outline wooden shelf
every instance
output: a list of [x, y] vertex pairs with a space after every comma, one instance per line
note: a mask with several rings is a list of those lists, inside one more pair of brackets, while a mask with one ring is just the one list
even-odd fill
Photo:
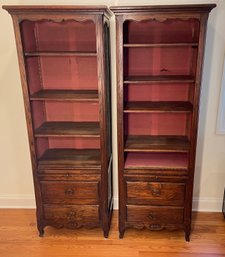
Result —
[[125, 78], [124, 80], [124, 84], [144, 84], [161, 83], [193, 83], [195, 82], [195, 78], [193, 76], [179, 75], [169, 75], [165, 76], [130, 76]]
[[95, 52], [86, 52], [70, 51], [39, 51], [35, 52], [26, 52], [23, 54], [27, 57], [31, 57], [48, 56], [88, 56], [97, 56], [97, 53]]
[[124, 152], [160, 152], [164, 151], [169, 152], [188, 152], [190, 147], [189, 139], [185, 136], [157, 136], [137, 135], [131, 135], [133, 136], [128, 136], [125, 142]]
[[188, 168], [188, 154], [186, 153], [127, 153], [125, 159], [125, 169], [154, 169], [173, 170], [187, 170]]
[[64, 166], [68, 166], [74, 168], [84, 169], [89, 168], [99, 168], [101, 167], [100, 160], [100, 150], [98, 149], [49, 149], [42, 155], [38, 162], [39, 169], [40, 168], [47, 168]]
[[146, 44], [142, 43], [144, 44], [136, 43], [138, 44], [132, 43], [126, 43], [122, 46], [129, 48], [133, 47], [136, 48], [146, 48], [151, 47], [149, 48], [154, 47], [197, 47], [198, 45], [198, 43], [156, 43]]
[[85, 101], [98, 102], [98, 90], [41, 90], [35, 93], [30, 96], [30, 100], [37, 100], [42, 101], [40, 100], [57, 101]]
[[35, 130], [35, 137], [61, 137], [65, 136], [76, 137], [100, 137], [100, 132], [99, 123], [97, 122], [44, 122], [39, 128]]
[[138, 101], [134, 102], [127, 102], [125, 105], [124, 112], [127, 113], [134, 113], [153, 112], [191, 112], [193, 108], [192, 104], [189, 102], [179, 102], [181, 101], [173, 102], [153, 102], [141, 101]]

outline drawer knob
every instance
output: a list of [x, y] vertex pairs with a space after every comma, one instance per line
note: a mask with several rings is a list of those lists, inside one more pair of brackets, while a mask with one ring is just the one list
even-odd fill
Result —
[[72, 229], [74, 229], [78, 227], [78, 224], [74, 222], [69, 222], [67, 226], [68, 227]]
[[161, 230], [162, 228], [163, 227], [159, 224], [151, 224], [150, 227], [150, 229], [155, 230]]
[[151, 213], [148, 215], [149, 219], [154, 220], [156, 218], [154, 214], [152, 213]]
[[75, 217], [76, 213], [74, 211], [70, 211], [67, 215], [67, 219], [68, 217], [70, 219]]
[[74, 194], [74, 190], [71, 188], [69, 188], [65, 190], [65, 194], [68, 195], [73, 195]]
[[161, 194], [161, 189], [157, 188], [153, 188], [152, 190], [151, 188], [151, 192], [153, 196], [160, 196]]

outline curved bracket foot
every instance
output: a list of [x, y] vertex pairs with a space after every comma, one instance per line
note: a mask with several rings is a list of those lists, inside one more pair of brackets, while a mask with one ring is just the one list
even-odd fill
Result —
[[121, 240], [124, 236], [125, 230], [121, 231], [120, 230], [119, 237]]
[[44, 228], [38, 228], [39, 232], [39, 237], [44, 237]]
[[109, 231], [107, 230], [108, 231], [104, 231], [104, 238], [108, 238]]
[[185, 232], [185, 240], [188, 242], [190, 242], [190, 233], [189, 232]]

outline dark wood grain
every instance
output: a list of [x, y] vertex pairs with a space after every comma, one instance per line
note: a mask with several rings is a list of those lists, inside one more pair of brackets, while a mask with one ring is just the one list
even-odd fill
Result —
[[195, 80], [194, 77], [190, 76], [182, 75], [171, 75], [167, 76], [163, 75], [164, 76], [133, 76], [125, 77], [124, 82], [124, 84], [143, 84], [164, 83], [194, 83]]
[[138, 101], [134, 102], [127, 102], [125, 105], [124, 111], [125, 113], [142, 112], [191, 112], [193, 107], [192, 108], [192, 104], [189, 102], [156, 102]]
[[[109, 54], [109, 39], [105, 34], [105, 24], [109, 27], [109, 20], [111, 13], [106, 6], [29, 6], [19, 5], [17, 6], [3, 6], [12, 16], [14, 26], [21, 77], [30, 147], [37, 209], [37, 226], [40, 236], [44, 236], [44, 228], [49, 225], [59, 227], [74, 228], [85, 227], [89, 228], [98, 227], [102, 228], [104, 236], [108, 236], [112, 214], [112, 200], [113, 196], [109, 189], [112, 183], [112, 172], [108, 174], [109, 164], [112, 171], [112, 156], [108, 161], [111, 133], [107, 124], [111, 118], [108, 101], [110, 88], [110, 77], [105, 73], [109, 68], [109, 57], [106, 61], [107, 52]], [[91, 122], [87, 120], [83, 122], [45, 122], [39, 128], [35, 127], [37, 115], [41, 114], [44, 121], [47, 121], [46, 101], [74, 101], [95, 102], [99, 108], [99, 122]], [[74, 85], [73, 77], [77, 76], [81, 82], [87, 71], [78, 69], [56, 74], [59, 81], [56, 86], [57, 90], [44, 90], [46, 86], [54, 89], [54, 82], [41, 66], [41, 59], [51, 57], [57, 58], [57, 62], [64, 60], [63, 56], [71, 56], [96, 58], [97, 68], [97, 73], [93, 83], [97, 83], [97, 90], [85, 90], [85, 85]], [[95, 33], [96, 52], [91, 46], [84, 51], [62, 51], [61, 45], [57, 45], [51, 37], [54, 33], [54, 27], [63, 24], [63, 35], [71, 32], [71, 22], [83, 23], [77, 27], [81, 29], [92, 22], [95, 27], [90, 33]], [[74, 146], [69, 141], [69, 137], [99, 137], [100, 149], [74, 149], [69, 147]], [[52, 148], [51, 139], [38, 137], [67, 137], [66, 141], [57, 139], [57, 149]], [[54, 46], [43, 52], [38, 50], [38, 41], [46, 41], [48, 46]], [[42, 23], [45, 34], [49, 29], [49, 38], [43, 38], [36, 25]], [[38, 65], [31, 68], [27, 65], [28, 61], [37, 61]], [[74, 36], [84, 35], [84, 42], [88, 28]], [[68, 37], [61, 39], [70, 41], [62, 44], [71, 45], [71, 38], [69, 34]], [[36, 26], [23, 26], [24, 21], [31, 23]], [[28, 92], [34, 92], [34, 88], [41, 91], [30, 94]], [[70, 85], [65, 85], [65, 81], [71, 81]], [[34, 46], [26, 49], [24, 45]], [[72, 90], [78, 87], [82, 90]], [[70, 195], [75, 188], [75, 194]], [[35, 101], [42, 101], [41, 105]], [[40, 81], [40, 86], [35, 85]], [[66, 185], [72, 185], [68, 189]], [[63, 85], [60, 87], [60, 80]], [[71, 90], [64, 90], [69, 87]]]
[[78, 181], [80, 182], [68, 181], [41, 181], [41, 187], [43, 199], [44, 204], [99, 204], [99, 193], [98, 182], [84, 182]]
[[158, 152], [162, 151], [171, 152], [188, 152], [190, 147], [190, 143], [187, 137], [185, 136], [157, 136], [131, 135], [133, 136], [128, 136], [125, 141], [125, 145], [124, 150], [126, 152]]
[[68, 51], [59, 51], [61, 52], [53, 51], [45, 51], [41, 52], [26, 52], [23, 54], [27, 57], [39, 57], [44, 56], [48, 57], [55, 56], [79, 56], [90, 57], [98, 55], [95, 53], [97, 52], [84, 52]]
[[127, 226], [139, 228], [143, 228], [145, 227], [151, 230], [161, 230], [165, 228], [171, 229], [180, 228], [183, 226], [183, 208], [181, 207], [177, 207], [161, 206], [163, 207], [156, 206], [142, 205], [144, 206], [131, 205], [127, 205]]
[[58, 228], [62, 228], [63, 227], [71, 229], [76, 229], [82, 227], [92, 228], [100, 226], [99, 221], [99, 207], [96, 205], [66, 205], [62, 206], [58, 205], [44, 205], [45, 220], [45, 224], [47, 225], [51, 225]]
[[170, 183], [148, 182], [135, 182], [127, 181], [127, 203], [130, 204], [143, 205], [147, 204], [154, 205], [163, 205], [174, 206], [172, 205], [183, 206], [184, 202], [185, 184], [177, 183]]
[[63, 165], [68, 168], [68, 167], [75, 168], [85, 168], [90, 167], [95, 168], [99, 168], [101, 167], [100, 156], [100, 150], [98, 149], [48, 149], [42, 156], [39, 160], [38, 163], [41, 168], [51, 168], [52, 166], [57, 167], [63, 167]]
[[161, 47], [197, 47], [198, 45], [198, 43], [151, 43], [153, 44], [148, 43], [144, 44], [145, 43], [139, 43], [141, 44], [137, 43], [136, 44], [134, 43], [127, 43], [123, 44], [124, 47], [131, 48], [144, 48]]
[[196, 75], [196, 80], [194, 90], [193, 102], [193, 106], [195, 111], [193, 113], [191, 122], [192, 126], [190, 133], [191, 143], [190, 148], [191, 148], [190, 152], [189, 165], [190, 179], [187, 184], [186, 189], [186, 196], [187, 202], [184, 214], [185, 220], [185, 237], [188, 242], [190, 239], [191, 228], [192, 212], [193, 185], [194, 185], [195, 162], [196, 158], [197, 137], [198, 131], [199, 110], [200, 96], [201, 88], [203, 63], [204, 59], [204, 55], [206, 35], [208, 15], [206, 12], [205, 14], [201, 16], [200, 21], [199, 44], [199, 50], [197, 58]]
[[96, 90], [41, 90], [35, 93], [30, 96], [30, 100], [36, 100], [43, 101], [41, 100], [56, 101], [83, 101], [98, 102], [98, 91]]
[[[119, 225], [120, 237], [123, 238], [126, 227], [132, 227], [140, 229], [147, 228], [151, 230], [172, 229], [184, 229], [187, 242], [190, 238], [192, 195], [195, 160], [198, 112], [203, 58], [205, 40], [206, 24], [209, 12], [217, 5], [213, 4], [205, 5], [176, 5], [148, 6], [116, 6], [110, 8], [116, 16], [117, 42], [117, 103], [118, 135], [118, 167], [119, 189]], [[157, 113], [168, 112], [184, 112], [191, 113], [191, 119], [187, 118], [185, 135], [189, 138], [170, 139], [160, 138], [141, 135], [132, 135], [126, 137], [129, 126], [126, 113], [136, 113], [153, 112]], [[170, 73], [178, 75], [153, 75], [160, 74], [159, 66], [166, 64], [160, 63], [158, 57], [153, 56], [146, 74], [146, 67], [142, 66], [140, 61], [136, 75], [134, 70], [135, 64], [131, 64], [128, 54], [128, 48], [146, 48], [150, 47], [167, 47], [166, 51], [176, 53], [176, 48], [187, 47], [198, 48], [197, 56], [192, 56], [188, 73]], [[154, 32], [160, 27], [171, 21], [174, 23], [182, 21], [194, 21], [199, 23], [200, 30], [195, 27], [193, 36], [187, 44], [182, 37], [169, 41], [164, 35], [163, 27], [159, 34]], [[189, 84], [188, 100], [184, 102], [152, 102], [151, 98], [158, 94], [157, 88], [164, 84]], [[166, 183], [176, 183], [178, 178], [184, 178], [183, 185], [173, 190], [168, 187], [158, 200], [152, 199], [148, 184], [154, 181], [162, 181]], [[146, 38], [153, 38], [152, 42], [160, 42], [155, 44], [149, 44], [143, 40], [143, 44], [127, 43], [130, 36], [134, 36], [129, 26], [138, 22], [138, 35], [144, 38], [148, 32], [149, 34]], [[149, 101], [140, 102], [142, 85], [152, 84], [155, 91], [149, 94]], [[129, 90], [132, 85], [140, 86], [136, 103], [134, 94], [132, 98], [132, 102], [128, 102], [129, 96]], [[178, 200], [171, 200], [169, 204], [176, 203], [184, 207], [172, 208], [167, 205], [170, 197]], [[164, 55], [165, 59], [173, 65], [177, 62], [175, 58]], [[153, 22], [153, 27], [147, 31], [143, 21]], [[133, 187], [126, 183], [127, 178], [137, 186]], [[167, 98], [166, 91], [164, 96], [161, 90], [159, 99]], [[138, 49], [133, 52], [138, 55]], [[173, 98], [177, 98], [176, 91]], [[178, 24], [178, 35], [180, 29]], [[132, 202], [132, 206], [127, 204]], [[143, 24], [143, 32], [141, 27]], [[138, 75], [145, 74], [145, 76]]]
[[64, 136], [77, 137], [77, 136], [82, 137], [98, 137], [100, 136], [99, 123], [97, 122], [44, 122], [40, 127], [35, 130], [35, 137], [60, 137]]
[[195, 12], [200, 13], [207, 13], [211, 11], [212, 9], [216, 7], [216, 4], [194, 4], [190, 5], [156, 5], [130, 6], [114, 6], [110, 7], [110, 11], [111, 9], [115, 15], [118, 15], [132, 13], [134, 14], [139, 13], [154, 13], [158, 14], [163, 13], [177, 13], [182, 14]]
[[25, 13], [29, 14], [30, 13], [34, 14], [37, 13], [37, 14], [42, 13], [48, 14], [59, 13], [60, 15], [67, 14], [71, 13], [78, 16], [84, 14], [89, 14], [105, 15], [108, 19], [112, 14], [108, 8], [104, 5], [35, 5], [5, 5], [1, 7], [6, 10], [11, 14], [21, 14]]

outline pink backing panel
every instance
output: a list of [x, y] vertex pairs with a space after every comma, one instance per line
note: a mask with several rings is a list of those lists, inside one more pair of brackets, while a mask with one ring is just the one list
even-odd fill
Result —
[[96, 51], [96, 39], [95, 24], [91, 21], [80, 22], [69, 20], [71, 21], [63, 21], [59, 23], [50, 21], [43, 21], [35, 23], [36, 35], [38, 43], [38, 50], [41, 51]]
[[34, 127], [35, 129], [39, 127], [45, 120], [45, 111], [44, 102], [40, 101], [33, 101], [32, 103], [31, 101], [32, 113]]
[[187, 114], [183, 113], [137, 113], [139, 114], [133, 113], [128, 113], [130, 114], [125, 114], [125, 134], [128, 135], [186, 135], [186, 126]]
[[41, 90], [41, 75], [39, 73], [39, 59], [37, 58], [26, 58], [27, 76], [28, 81], [29, 89], [30, 94], [32, 94], [40, 90]]
[[183, 43], [192, 42], [197, 42], [199, 31], [199, 21], [196, 19], [183, 20], [173, 19], [168, 19], [162, 22], [155, 20], [151, 20], [138, 22], [130, 21], [125, 22], [124, 26], [127, 26], [128, 33], [126, 42], [131, 43], [168, 43], [185, 42]]
[[125, 101], [188, 101], [189, 99], [189, 88], [189, 84], [146, 84], [148, 85], [140, 84], [142, 85], [135, 84], [126, 85], [124, 89], [125, 95]]
[[128, 153], [126, 154], [125, 163], [125, 168], [134, 167], [139, 168], [137, 167], [141, 167], [164, 168], [168, 167], [175, 168], [187, 168], [188, 166], [188, 154], [182, 153]]
[[25, 52], [40, 51], [96, 51], [95, 25], [92, 21], [88, 21], [80, 22], [70, 20], [68, 21], [56, 22], [43, 20], [34, 22], [32, 21], [23, 21], [21, 25], [22, 39], [24, 47]]
[[46, 121], [99, 121], [99, 105], [98, 103], [80, 102], [64, 102], [50, 101], [46, 101], [45, 105], [46, 109]]
[[82, 149], [100, 149], [100, 139], [98, 138], [56, 138], [52, 137], [54, 138], [49, 138], [49, 147], [52, 148], [65, 148]]
[[37, 153], [37, 157], [40, 158], [44, 153], [48, 148], [49, 150], [49, 146], [48, 139], [46, 138], [36, 138]]
[[161, 48], [155, 47], [157, 48], [129, 48], [127, 51], [127, 58], [124, 62], [128, 64], [127, 71], [126, 75], [130, 76], [134, 76], [163, 75], [190, 75], [192, 66], [192, 52], [195, 51], [194, 48], [188, 47], [164, 48]]
[[63, 90], [70, 89], [98, 89], [97, 70], [97, 62], [96, 57], [74, 57], [76, 56], [70, 57], [60, 57], [40, 57], [41, 63], [41, 69], [43, 85], [43, 89], [65, 89]]

